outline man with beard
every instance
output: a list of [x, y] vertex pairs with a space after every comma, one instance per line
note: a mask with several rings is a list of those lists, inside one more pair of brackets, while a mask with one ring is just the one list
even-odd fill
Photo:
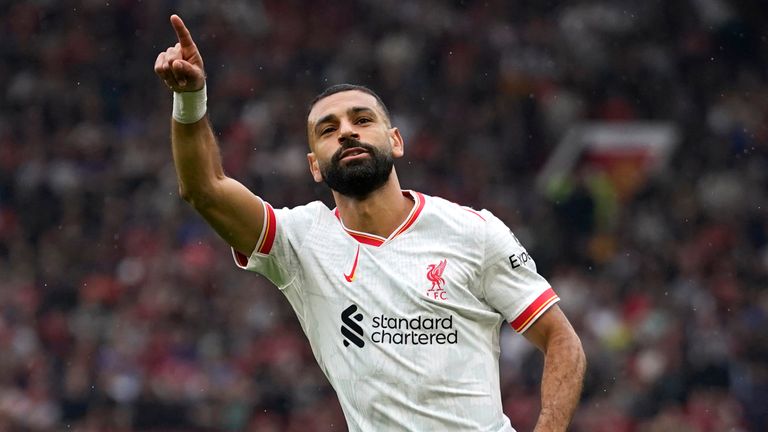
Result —
[[586, 363], [579, 339], [557, 304], [558, 298], [519, 241], [502, 222], [486, 210], [478, 211], [417, 192], [401, 189], [392, 159], [404, 156], [404, 141], [380, 98], [368, 88], [345, 84], [329, 88], [312, 102], [308, 116], [309, 168], [314, 181], [327, 183], [338, 206], [333, 211], [319, 201], [291, 209], [275, 209], [223, 172], [217, 145], [206, 115], [205, 77], [202, 58], [179, 16], [170, 17], [179, 42], [158, 56], [154, 70], [174, 93], [172, 149], [182, 195], [232, 247], [237, 266], [263, 274], [283, 292], [296, 312], [318, 362], [337, 393], [350, 431], [427, 430], [515, 431], [502, 411], [499, 377], [499, 327], [505, 321], [545, 353], [541, 390], [542, 405], [536, 431], [565, 431], [578, 402]]

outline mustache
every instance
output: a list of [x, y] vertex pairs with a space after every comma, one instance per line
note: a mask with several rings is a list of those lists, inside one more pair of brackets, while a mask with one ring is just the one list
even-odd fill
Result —
[[371, 154], [375, 154], [377, 150], [373, 145], [360, 141], [352, 137], [346, 137], [341, 143], [341, 145], [333, 155], [332, 160], [334, 163], [338, 163], [341, 158], [341, 154], [346, 150], [353, 148], [360, 148]]

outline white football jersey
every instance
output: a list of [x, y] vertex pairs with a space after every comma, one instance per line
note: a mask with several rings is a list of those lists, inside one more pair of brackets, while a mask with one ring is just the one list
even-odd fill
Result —
[[501, 322], [506, 321], [518, 332], [522, 332], [559, 299], [545, 279], [537, 273], [535, 263], [507, 226], [485, 209], [478, 212], [442, 199], [411, 191], [403, 191], [416, 202], [409, 216], [388, 239], [347, 229], [341, 221], [343, 216], [319, 202], [290, 209], [275, 210], [265, 202], [265, 226], [258, 245], [250, 257], [234, 253], [237, 266], [263, 275], [281, 289], [295, 311], [308, 338], [317, 361], [337, 393], [350, 431], [515, 431], [502, 410], [499, 376], [499, 338]]

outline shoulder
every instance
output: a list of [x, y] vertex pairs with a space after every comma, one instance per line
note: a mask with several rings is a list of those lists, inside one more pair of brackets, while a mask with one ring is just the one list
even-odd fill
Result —
[[331, 213], [330, 209], [321, 201], [312, 201], [312, 202], [302, 205], [291, 207], [274, 208], [275, 212], [279, 214], [286, 215], [294, 216], [307, 215], [318, 215], [324, 212]]
[[445, 199], [440, 197], [424, 195], [427, 205], [430, 209], [429, 214], [437, 218], [445, 220], [462, 227], [464, 229], [470, 228], [479, 229], [485, 229], [491, 219], [496, 219], [488, 210], [477, 210]]
[[486, 241], [488, 226], [488, 218], [482, 212], [439, 197], [425, 195], [425, 204], [422, 219], [419, 230], [432, 239], [438, 239], [461, 249], [483, 250]]
[[332, 217], [332, 212], [322, 201], [314, 201], [303, 205], [292, 207], [275, 208], [274, 211], [276, 221], [278, 226], [293, 225], [301, 227], [304, 230], [308, 229], [318, 221], [323, 219]]
[[514, 235], [506, 224], [489, 210], [485, 209], [478, 210], [436, 196], [425, 196], [430, 209], [429, 213], [432, 219], [444, 227], [452, 227], [462, 235], [476, 238], [482, 242], [497, 242], [509, 238], [514, 239]]

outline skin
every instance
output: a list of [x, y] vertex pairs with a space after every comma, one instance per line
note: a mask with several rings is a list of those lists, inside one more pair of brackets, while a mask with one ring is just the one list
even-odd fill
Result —
[[571, 419], [580, 399], [586, 367], [586, 357], [579, 338], [560, 307], [555, 305], [537, 319], [523, 335], [543, 352], [545, 357], [541, 387], [541, 402], [542, 408], [534, 432], [565, 431]]
[[[264, 221], [264, 202], [240, 183], [224, 174], [218, 147], [207, 116], [194, 124], [181, 124], [172, 119], [171, 130], [172, 147], [181, 197], [195, 208], [221, 237], [240, 253], [249, 256], [256, 246]], [[323, 182], [321, 164], [328, 163], [346, 137], [352, 137], [388, 152], [396, 159], [404, 155], [404, 141], [398, 129], [390, 125], [390, 121], [371, 95], [358, 91], [345, 91], [319, 100], [308, 115], [308, 136], [310, 151], [307, 155], [310, 173], [315, 182]], [[542, 315], [523, 335], [544, 353], [545, 359], [541, 390], [542, 407], [535, 432], [566, 430], [580, 397], [586, 362], [580, 340], [560, 308], [556, 304]], [[403, 195], [395, 169], [384, 186], [363, 198], [353, 198], [331, 191], [344, 223], [349, 228], [387, 238], [406, 218], [414, 203]], [[173, 15], [169, 19], [179, 42], [158, 55], [154, 67], [155, 72], [172, 91], [191, 92], [204, 88], [205, 80], [203, 60], [189, 32], [180, 17]], [[369, 157], [367, 152], [342, 158], [341, 164], [355, 163]]]
[[[345, 137], [352, 137], [358, 140], [389, 151], [393, 158], [401, 158], [404, 153], [404, 144], [398, 128], [389, 127], [389, 120], [371, 95], [358, 91], [348, 91], [331, 95], [321, 100], [313, 107], [308, 116], [308, 133], [311, 152], [307, 155], [310, 171], [315, 182], [323, 182], [323, 177], [320, 168], [320, 161], [328, 163]], [[412, 201], [402, 195], [399, 181], [394, 168], [388, 180], [383, 187], [373, 192], [363, 200], [349, 197], [332, 190], [334, 198], [344, 223], [348, 228], [381, 236], [386, 238], [399, 226], [409, 213], [413, 205]], [[356, 159], [370, 158], [369, 154], [365, 153], [351, 158], [341, 159], [342, 166]]]

